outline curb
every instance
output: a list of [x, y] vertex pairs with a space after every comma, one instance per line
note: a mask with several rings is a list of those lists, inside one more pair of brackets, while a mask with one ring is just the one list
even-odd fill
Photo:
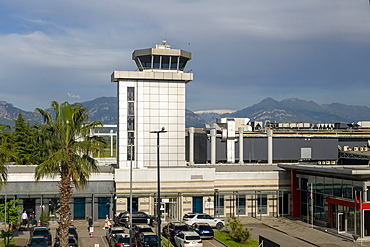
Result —
[[212, 238], [215, 240], [219, 243], [227, 247], [229, 246], [219, 240], [215, 238]]

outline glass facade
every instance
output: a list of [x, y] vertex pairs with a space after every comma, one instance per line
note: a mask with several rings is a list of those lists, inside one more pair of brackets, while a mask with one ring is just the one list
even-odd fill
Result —
[[141, 71], [141, 68], [145, 70], [153, 69], [172, 70], [177, 70], [184, 71], [186, 65], [189, 60], [189, 58], [184, 57], [160, 55], [144, 55], [146, 56], [141, 56], [136, 59], [138, 60], [135, 60], [138, 65], [138, 66]]
[[[312, 182], [313, 212], [314, 220], [320, 220], [324, 222], [328, 222], [328, 204], [325, 199], [328, 197], [337, 198], [341, 200], [354, 202], [357, 197], [359, 203], [360, 191], [364, 191], [363, 182], [344, 179], [327, 177], [298, 174], [297, 177], [298, 177], [297, 181], [300, 181], [301, 201], [301, 216], [307, 216], [307, 202], [308, 204], [308, 216], [312, 215], [310, 194], [311, 192], [311, 184]], [[360, 210], [350, 207], [339, 205], [331, 204], [331, 211], [332, 227], [338, 229], [338, 232], [346, 232], [354, 234], [355, 230], [355, 216], [356, 218], [356, 231], [359, 235], [360, 227]]]
[[127, 141], [127, 160], [135, 160], [135, 140], [134, 142], [135, 134], [135, 101], [135, 88], [133, 87], [128, 87], [127, 90]]
[[258, 213], [261, 214], [267, 214], [267, 195], [265, 194], [260, 194], [256, 195], [259, 197], [257, 197]]

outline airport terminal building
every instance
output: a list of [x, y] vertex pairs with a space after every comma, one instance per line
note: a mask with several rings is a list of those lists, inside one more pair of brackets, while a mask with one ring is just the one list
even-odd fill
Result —
[[[181, 220], [185, 213], [206, 213], [224, 218], [231, 215], [255, 217], [288, 215], [334, 228], [340, 233], [355, 233], [366, 237], [370, 236], [370, 196], [367, 191], [370, 184], [370, 123], [365, 121], [355, 124], [333, 123], [283, 123], [251, 121], [247, 118], [221, 118], [201, 129], [185, 128], [185, 102], [186, 84], [193, 80], [193, 74], [185, 68], [191, 58], [191, 52], [172, 48], [164, 42], [156, 47], [133, 51], [132, 58], [138, 66], [137, 71], [113, 71], [110, 81], [117, 84], [118, 126], [108, 126], [107, 130], [96, 130], [95, 135], [107, 136], [111, 143], [109, 157], [97, 157], [102, 173], [93, 175], [85, 191], [75, 191], [71, 199], [72, 219], [85, 219], [91, 215], [96, 219], [129, 210], [130, 186], [130, 166], [132, 170], [133, 210], [142, 211], [151, 215], [157, 215], [157, 165], [160, 165], [161, 198], [159, 203], [162, 221]], [[54, 213], [58, 203], [57, 180], [53, 178], [34, 184], [33, 175], [34, 167], [21, 167], [9, 165], [9, 182], [1, 192], [2, 198], [19, 198], [19, 203], [28, 210], [47, 211], [56, 221], [59, 217]], [[159, 161], [157, 150], [159, 141]]]

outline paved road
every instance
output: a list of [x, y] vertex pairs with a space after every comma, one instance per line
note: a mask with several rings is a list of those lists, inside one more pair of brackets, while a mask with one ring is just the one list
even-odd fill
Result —
[[206, 247], [225, 247], [224, 245], [213, 239], [211, 240], [203, 240], [203, 246]]
[[303, 241], [290, 236], [264, 225], [260, 224], [248, 224], [248, 228], [254, 228], [251, 232], [253, 238], [258, 240], [260, 235], [278, 244], [280, 244], [280, 246], [289, 247], [298, 247], [296, 246], [305, 247], [310, 247], [314, 246]]

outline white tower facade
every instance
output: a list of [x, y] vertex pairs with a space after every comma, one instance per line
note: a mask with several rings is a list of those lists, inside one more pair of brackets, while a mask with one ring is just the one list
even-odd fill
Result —
[[[156, 48], [152, 48], [134, 51], [131, 58], [135, 61], [138, 67], [138, 71], [114, 71], [111, 76], [111, 81], [117, 83], [118, 117], [117, 152], [117, 163], [120, 169], [130, 167], [131, 158], [133, 163], [134, 168], [154, 167], [157, 166], [157, 135], [150, 131], [159, 131], [164, 127], [167, 132], [160, 134], [160, 163], [161, 167], [185, 166], [185, 84], [193, 80], [193, 74], [184, 72], [187, 63], [191, 58], [191, 53], [178, 49], [170, 49], [170, 47], [165, 41], [160, 45], [156, 45]], [[131, 148], [133, 151], [131, 156]]]

